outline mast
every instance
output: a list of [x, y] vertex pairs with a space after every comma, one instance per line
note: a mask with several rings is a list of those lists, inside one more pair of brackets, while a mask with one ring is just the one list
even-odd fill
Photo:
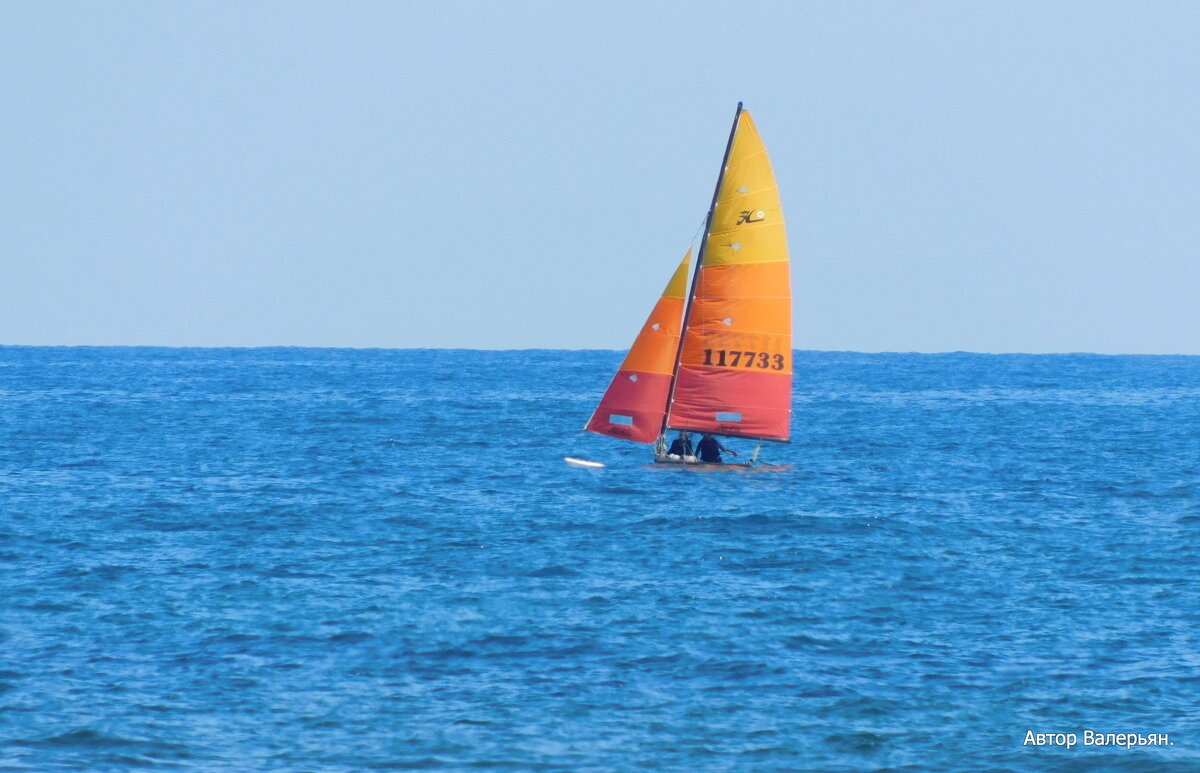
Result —
[[738, 126], [738, 122], [743, 109], [743, 103], [739, 101], [737, 106], [710, 206], [707, 215], [685, 307], [666, 406], [659, 435], [666, 433], [683, 351], [683, 346], [700, 270], [704, 260], [707, 243], [715, 210]]

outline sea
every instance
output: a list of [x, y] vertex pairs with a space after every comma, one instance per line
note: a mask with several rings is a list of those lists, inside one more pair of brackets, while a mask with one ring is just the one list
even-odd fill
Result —
[[[1166, 356], [796, 353], [791, 443], [764, 445], [761, 458], [785, 468], [752, 472], [654, 467], [648, 447], [579, 432], [623, 355], [612, 351], [534, 351], [0, 347], [0, 770], [369, 771], [1200, 771], [1200, 357]], [[566, 454], [604, 462], [603, 470], [568, 467]], [[745, 455], [753, 443], [728, 441]]]

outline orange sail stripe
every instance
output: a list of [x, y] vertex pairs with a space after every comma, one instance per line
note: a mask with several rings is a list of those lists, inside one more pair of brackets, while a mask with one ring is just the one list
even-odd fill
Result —
[[644, 443], [654, 443], [662, 428], [674, 365], [678, 349], [691, 255], [689, 249], [645, 323], [585, 428], [589, 431]]
[[624, 371], [643, 373], [655, 373], [670, 376], [673, 370], [680, 332], [680, 323], [685, 303], [683, 299], [663, 297], [658, 302], [623, 362], [620, 369]]
[[[680, 365], [719, 371], [748, 371], [761, 372], [790, 381], [792, 370], [792, 355], [789, 335], [771, 334], [728, 333], [716, 331], [697, 331], [696, 335], [686, 336]], [[680, 399], [678, 394], [674, 397], [677, 404]]]
[[699, 274], [696, 298], [755, 298], [780, 297], [790, 299], [790, 288], [789, 265], [787, 261], [762, 263], [751, 265], [731, 265], [709, 266], [706, 254], [706, 264]]
[[763, 298], [759, 299], [737, 298], [699, 299], [694, 303], [689, 321], [689, 328], [706, 328], [714, 334], [729, 333], [763, 334], [778, 335], [771, 331], [785, 330], [790, 321], [791, 311], [789, 300], [784, 298]]
[[788, 250], [782, 208], [767, 153], [747, 111], [739, 115], [707, 231], [684, 336], [679, 369], [669, 411], [668, 426], [734, 436], [787, 440], [790, 432], [792, 370], [791, 303]]

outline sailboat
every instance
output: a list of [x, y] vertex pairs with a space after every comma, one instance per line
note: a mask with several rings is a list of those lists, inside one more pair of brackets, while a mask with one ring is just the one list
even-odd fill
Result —
[[[590, 432], [653, 446], [656, 464], [702, 464], [691, 454], [668, 454], [667, 432], [676, 431], [759, 441], [749, 464], [756, 464], [762, 441], [789, 442], [792, 380], [791, 293], [785, 225], [777, 187], [764, 144], [748, 112], [738, 103], [689, 285], [690, 248], [683, 257], [585, 427]], [[569, 456], [564, 459], [573, 466], [602, 467], [602, 463]]]

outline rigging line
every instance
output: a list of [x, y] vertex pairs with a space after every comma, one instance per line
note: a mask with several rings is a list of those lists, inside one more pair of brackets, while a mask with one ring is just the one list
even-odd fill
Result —
[[701, 218], [698, 226], [689, 241], [689, 249], [691, 245], [696, 243], [698, 237], [704, 229], [707, 220], [707, 216]]

